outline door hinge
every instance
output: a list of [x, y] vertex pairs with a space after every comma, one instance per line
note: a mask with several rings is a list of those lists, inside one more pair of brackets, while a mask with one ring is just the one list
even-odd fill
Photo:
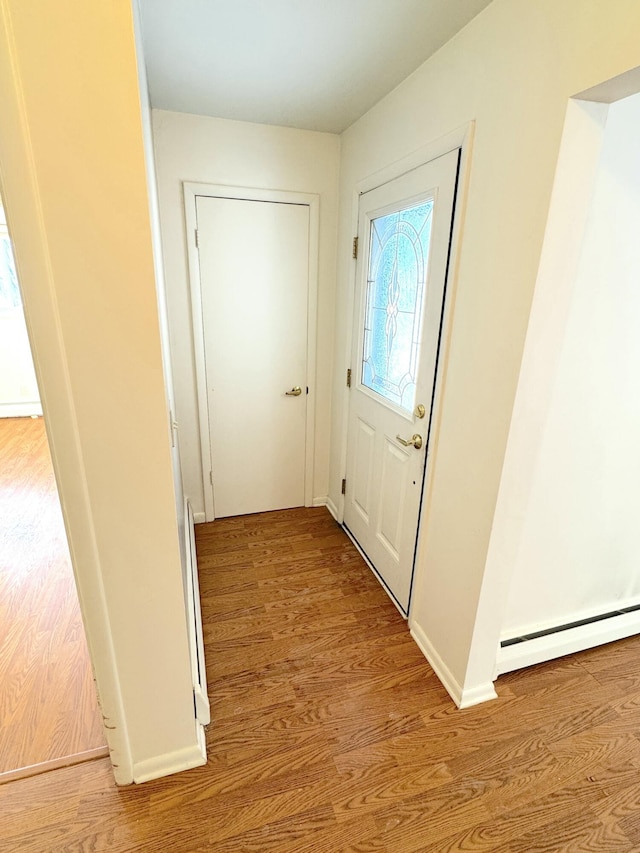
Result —
[[358, 244], [359, 240], [358, 236], [357, 236], [353, 238], [353, 250], [352, 255], [353, 259], [357, 259], [358, 255]]
[[341, 492], [344, 496], [346, 493], [346, 479], [342, 479], [341, 490]]
[[194, 230], [195, 240], [195, 244], [196, 248], [199, 248], [199, 233], [197, 228], [195, 229]]
[[349, 369], [347, 369], [346, 385], [349, 389], [351, 386], [351, 381], [352, 371], [350, 367]]
[[210, 471], [210, 475], [209, 477], [211, 486], [212, 484], [213, 486], [213, 482], [212, 471]]

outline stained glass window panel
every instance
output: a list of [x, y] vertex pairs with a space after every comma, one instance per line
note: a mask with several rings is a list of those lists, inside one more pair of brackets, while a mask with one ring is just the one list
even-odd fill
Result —
[[9, 310], [17, 308], [21, 306], [21, 301], [15, 266], [10, 241], [8, 235], [0, 233], [0, 311], [9, 309]]
[[364, 339], [361, 381], [363, 385], [411, 413], [415, 404], [416, 374], [419, 354], [422, 313], [430, 242], [433, 204], [431, 200], [410, 208], [374, 219], [371, 224], [369, 260], [364, 325]]

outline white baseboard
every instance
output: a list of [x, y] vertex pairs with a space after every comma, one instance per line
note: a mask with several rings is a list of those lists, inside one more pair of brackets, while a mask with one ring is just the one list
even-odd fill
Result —
[[206, 521], [206, 517], [205, 512], [194, 512], [193, 514], [194, 524], [205, 523]]
[[462, 688], [424, 633], [420, 626], [414, 624], [409, 627], [411, 635], [424, 655], [434, 671], [451, 697], [459, 708], [462, 700]]
[[325, 506], [328, 510], [332, 516], [338, 523], [342, 523], [338, 516], [338, 509], [335, 504], [329, 496], [323, 496], [321, 497], [314, 498], [312, 504], [314, 507]]
[[541, 637], [500, 648], [498, 652], [496, 671], [497, 675], [550, 660], [640, 633], [640, 610], [607, 618], [600, 621], [560, 631]]
[[326, 505], [328, 510], [332, 516], [338, 523], [342, 523], [339, 518], [339, 513], [337, 507], [330, 497], [327, 497], [326, 501]]
[[0, 403], [0, 418], [27, 417], [43, 416], [42, 407], [38, 400], [18, 403]]
[[464, 689], [451, 672], [422, 630], [418, 625], [414, 624], [410, 628], [411, 635], [431, 666], [437, 676], [459, 709], [467, 708], [498, 697], [491, 682]]
[[467, 687], [463, 688], [461, 701], [459, 705], [459, 709], [465, 709], [498, 698], [493, 682], [486, 682], [488, 683], [477, 685], [474, 687]]
[[197, 739], [198, 743], [177, 751], [142, 761], [133, 764], [133, 782], [141, 783], [166, 776], [206, 764], [206, 744], [203, 726], [198, 725]]

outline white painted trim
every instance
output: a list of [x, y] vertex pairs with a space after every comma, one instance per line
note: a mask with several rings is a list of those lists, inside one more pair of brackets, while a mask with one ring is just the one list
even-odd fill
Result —
[[577, 627], [564, 630], [535, 639], [529, 640], [499, 649], [496, 664], [496, 676], [518, 669], [628, 637], [640, 634], [640, 611], [635, 611]]
[[319, 247], [319, 194], [305, 196], [309, 199], [309, 254], [307, 320], [307, 381], [306, 440], [305, 483], [305, 506], [312, 506], [314, 487], [314, 472], [317, 374], [316, 376], [317, 346]]
[[109, 750], [107, 746], [103, 746], [66, 756], [50, 760], [8, 771], [0, 772], [0, 785], [31, 777], [52, 771], [104, 758], [109, 758]]
[[194, 524], [198, 524], [207, 522], [206, 521], [206, 517], [204, 512], [198, 512], [193, 514], [194, 522]]
[[[353, 369], [351, 362], [353, 347], [354, 317], [356, 293], [357, 259], [352, 259], [350, 281], [345, 308], [346, 325], [345, 346], [343, 353], [343, 365], [339, 378], [342, 385], [343, 404], [342, 409], [342, 425], [340, 431], [341, 450], [340, 455], [340, 464], [341, 478], [346, 478], [348, 445], [348, 436], [350, 416], [351, 388], [347, 387], [346, 378], [348, 369]], [[360, 194], [356, 186], [352, 194], [351, 225], [351, 232], [354, 238], [359, 234], [359, 198]], [[341, 492], [338, 497], [336, 520], [340, 523], [344, 523], [345, 497]]]
[[467, 687], [463, 688], [462, 698], [459, 707], [462, 710], [498, 698], [493, 682], [486, 682], [488, 683], [477, 685], [474, 687]]
[[342, 523], [338, 517], [338, 509], [335, 504], [330, 497], [327, 497], [326, 502], [326, 506], [328, 510], [333, 517], [338, 523]]
[[[313, 503], [314, 508], [315, 507], [325, 506], [333, 518], [338, 524], [342, 525], [342, 521], [338, 520], [338, 510], [335, 504], [329, 496], [320, 497], [314, 498]], [[354, 543], [358, 549], [358, 544], [354, 542]], [[350, 536], [347, 530], [344, 531]]]
[[205, 511], [205, 522], [214, 520], [213, 490], [209, 476], [212, 466], [209, 438], [209, 426], [206, 385], [204, 330], [198, 250], [195, 244], [195, 233], [197, 225], [196, 208], [197, 186], [184, 183], [184, 198], [190, 293], [192, 316], [191, 315], [198, 408], [201, 462]]
[[230, 186], [215, 184], [183, 182], [191, 305], [192, 309], [192, 326], [200, 434], [200, 440], [206, 521], [214, 521], [213, 487], [210, 482], [209, 473], [212, 469], [206, 384], [204, 333], [199, 258], [194, 236], [197, 224], [196, 199], [200, 196], [305, 205], [309, 208], [309, 252], [307, 322], [307, 388], [305, 479], [305, 506], [313, 506], [315, 437], [318, 278], [319, 258], [319, 194]]
[[411, 635], [439, 679], [459, 709], [467, 708], [498, 697], [491, 682], [464, 689], [456, 679], [422, 630], [419, 625], [414, 624], [409, 627]]
[[409, 626], [411, 635], [432, 668], [434, 672], [457, 706], [460, 707], [462, 700], [462, 688], [424, 633], [419, 625], [413, 624]]
[[[360, 180], [356, 185], [356, 192], [357, 196], [379, 187], [456, 149], [463, 149], [463, 153], [468, 146], [473, 130], [474, 122], [470, 122], [424, 145], [402, 158]], [[356, 209], [356, 227], [358, 212]]]
[[210, 704], [208, 696], [201, 609], [201, 602], [195, 542], [194, 519], [190, 501], [185, 497], [184, 502], [184, 513], [186, 569], [185, 587], [186, 599], [186, 613], [189, 641], [191, 671], [196, 717], [199, 723], [204, 726], [210, 724]]
[[43, 416], [42, 407], [39, 401], [28, 401], [30, 402], [12, 403], [0, 403], [0, 418], [33, 417]]
[[133, 782], [141, 783], [166, 776], [206, 764], [206, 741], [203, 727], [199, 725], [197, 734], [198, 744], [187, 747], [177, 751], [135, 763], [133, 767]]

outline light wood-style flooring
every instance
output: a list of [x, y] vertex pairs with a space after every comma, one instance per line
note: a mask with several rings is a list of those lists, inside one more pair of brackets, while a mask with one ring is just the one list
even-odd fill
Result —
[[[0, 773], [39, 764], [101, 747], [105, 744], [56, 486], [42, 418], [1, 418], [0, 423]], [[0, 814], [0, 836], [2, 832], [2, 818]]]
[[208, 671], [213, 720], [208, 732], [209, 764], [176, 776], [117, 790], [106, 759], [0, 786], [0, 850], [27, 853], [86, 851], [118, 853], [339, 853], [453, 853], [489, 851], [568, 853], [640, 851], [640, 641], [634, 638], [500, 678], [497, 701], [458, 712], [407, 632], [406, 625], [338, 526], [322, 508], [272, 513], [199, 525], [197, 533]]

